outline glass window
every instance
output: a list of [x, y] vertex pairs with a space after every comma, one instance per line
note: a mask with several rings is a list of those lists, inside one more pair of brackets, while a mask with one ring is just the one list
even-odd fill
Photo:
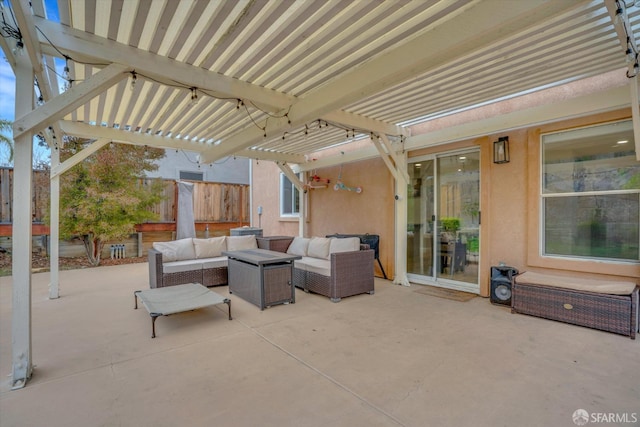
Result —
[[282, 172], [280, 175], [280, 216], [299, 216], [299, 192], [292, 183]]
[[545, 135], [542, 138], [542, 184], [543, 254], [622, 261], [639, 262], [640, 222], [640, 163], [636, 160], [632, 121], [625, 121]]

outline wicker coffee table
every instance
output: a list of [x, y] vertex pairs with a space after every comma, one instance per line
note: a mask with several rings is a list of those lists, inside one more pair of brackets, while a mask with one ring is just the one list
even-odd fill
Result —
[[139, 290], [134, 292], [135, 304], [135, 309], [138, 309], [138, 298], [142, 303], [150, 314], [152, 321], [152, 338], [156, 337], [155, 328], [155, 321], [158, 316], [167, 316], [174, 314], [219, 304], [224, 303], [228, 305], [228, 319], [232, 321], [231, 310], [231, 300], [212, 291], [198, 283], [190, 283], [185, 284], [144, 290]]
[[261, 249], [250, 249], [237, 251], [226, 251], [221, 254], [228, 256], [228, 276], [229, 292], [257, 306], [262, 310], [267, 307], [279, 304], [295, 303], [295, 289], [293, 285], [293, 261], [302, 257], [279, 252]]

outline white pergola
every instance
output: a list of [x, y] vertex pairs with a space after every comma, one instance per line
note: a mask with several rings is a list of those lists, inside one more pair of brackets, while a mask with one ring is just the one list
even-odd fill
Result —
[[[13, 388], [23, 387], [32, 373], [31, 336], [31, 172], [33, 135], [42, 134], [52, 148], [51, 267], [50, 298], [58, 298], [58, 202], [60, 174], [111, 141], [197, 152], [203, 165], [230, 155], [277, 162], [281, 169], [301, 190], [303, 184], [294, 173], [380, 155], [396, 180], [397, 194], [405, 196], [407, 175], [404, 151], [410, 146], [436, 144], [474, 134], [480, 127], [464, 135], [410, 136], [411, 124], [628, 67], [631, 77], [638, 62], [633, 29], [639, 22], [640, 10], [621, 0], [287, 0], [57, 0], [59, 22], [48, 19], [45, 4], [54, 0], [5, 0], [4, 18], [19, 29], [20, 37], [0, 37], [0, 46], [16, 74], [14, 219], [13, 266]], [[91, 146], [61, 165], [57, 149], [63, 142], [63, 134], [93, 139]], [[310, 160], [315, 153], [342, 143], [347, 155], [323, 158], [319, 163]], [[405, 253], [396, 251], [396, 283], [406, 283]], [[60, 87], [54, 57], [68, 65], [64, 91]], [[398, 203], [396, 229], [406, 230], [406, 205]], [[498, 131], [516, 126], [508, 117], [481, 131]], [[619, 100], [601, 99], [591, 110], [611, 108]], [[349, 151], [350, 142], [366, 138], [370, 147]], [[404, 233], [396, 233], [396, 247], [404, 247]], [[561, 114], [569, 116], [581, 108], [577, 105]], [[631, 62], [625, 64], [625, 52], [630, 49]]]

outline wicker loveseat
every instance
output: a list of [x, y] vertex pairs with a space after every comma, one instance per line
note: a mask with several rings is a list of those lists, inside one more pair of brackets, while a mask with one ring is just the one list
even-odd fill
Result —
[[286, 250], [287, 253], [302, 256], [300, 260], [294, 261], [294, 285], [306, 292], [312, 292], [329, 297], [332, 302], [339, 302], [341, 298], [364, 293], [374, 294], [374, 252], [365, 245], [361, 245], [359, 237], [345, 238], [329, 238], [315, 237], [309, 238], [295, 237]]
[[254, 234], [244, 236], [223, 236], [206, 239], [190, 238], [167, 242], [154, 242], [148, 253], [149, 275], [149, 283], [151, 288], [156, 288], [191, 283], [199, 283], [205, 286], [227, 285], [228, 276], [227, 257], [222, 255], [222, 251], [253, 249], [257, 248], [257, 243]]

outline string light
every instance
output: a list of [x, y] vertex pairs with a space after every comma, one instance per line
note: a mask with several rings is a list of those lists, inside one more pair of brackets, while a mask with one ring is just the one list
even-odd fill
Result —
[[131, 77], [130, 90], [133, 91], [134, 91], [136, 86], [137, 80], [137, 73], [134, 71], [131, 72]]
[[197, 89], [196, 87], [192, 87], [190, 88], [191, 92], [191, 105], [195, 105], [197, 104], [199, 100], [198, 99]]
[[15, 48], [13, 50], [13, 54], [17, 56], [23, 56], [24, 49], [24, 45], [22, 39], [18, 39], [20, 40], [17, 40]]
[[69, 65], [68, 63], [70, 58], [67, 56], [65, 56], [65, 65], [63, 70], [62, 77], [63, 79], [69, 81], [70, 79], [70, 70]]
[[616, 1], [616, 4], [617, 8], [615, 14], [614, 21], [614, 25], [618, 25], [622, 22], [623, 18], [623, 15], [624, 11], [620, 3], [621, 2]]
[[[624, 48], [626, 63], [629, 65], [626, 74], [628, 78], [633, 78], [637, 76], [639, 68], [638, 59], [639, 54], [633, 38], [633, 32], [627, 17], [626, 10], [627, 6], [625, 2], [620, 0], [615, 0], [615, 9], [613, 21], [615, 26], [617, 27], [618, 34], [626, 37], [626, 45]], [[622, 35], [620, 30], [625, 31]]]

